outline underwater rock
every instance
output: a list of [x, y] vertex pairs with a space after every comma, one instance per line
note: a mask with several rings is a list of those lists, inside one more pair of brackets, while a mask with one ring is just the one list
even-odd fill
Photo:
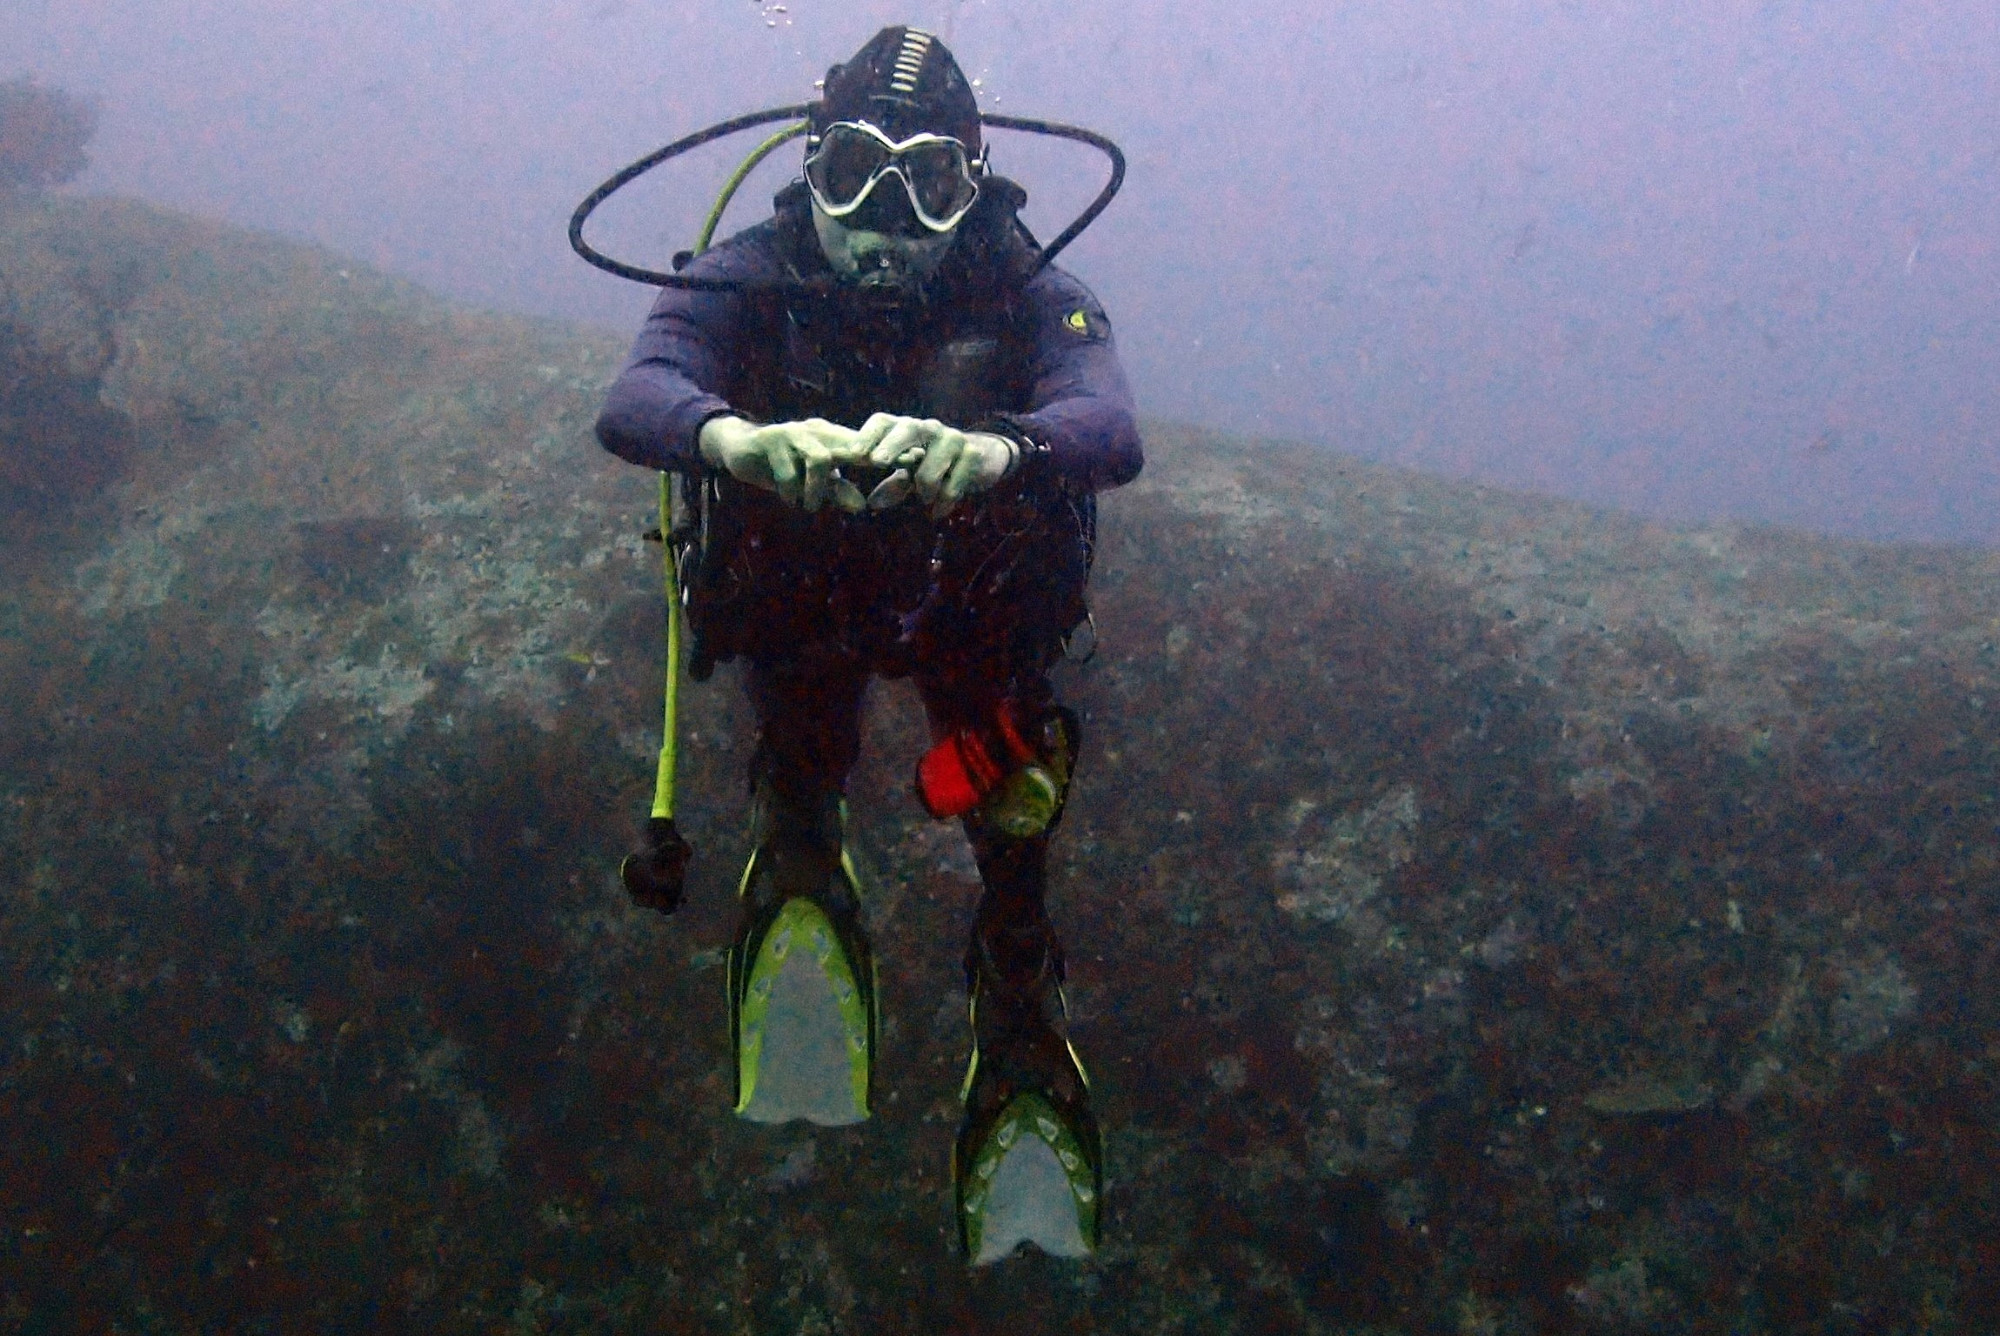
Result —
[[71, 182], [88, 166], [86, 150], [99, 125], [97, 103], [26, 76], [0, 80], [0, 208], [16, 204], [19, 198]]
[[403, 517], [378, 515], [302, 520], [292, 526], [297, 539], [297, 562], [300, 581], [314, 593], [337, 598], [369, 598], [403, 571], [422, 531]]
[[1829, 1005], [1829, 1026], [1833, 1043], [1845, 1054], [1859, 1054], [1886, 1042], [1895, 1026], [1914, 1010], [1918, 993], [1897, 961], [1879, 948], [1863, 959], [1840, 956], [1830, 963], [1836, 989]]
[[[1414, 788], [1405, 783], [1365, 808], [1334, 817], [1321, 838], [1310, 844], [1281, 849], [1273, 856], [1273, 875], [1280, 888], [1277, 905], [1288, 914], [1330, 922], [1348, 921], [1379, 893], [1384, 877], [1411, 860], [1410, 831], [1419, 823]], [[1304, 827], [1315, 805], [1302, 800], [1295, 808], [1296, 825]]]
[[103, 493], [126, 469], [133, 438], [131, 421], [102, 399], [102, 376], [112, 354], [106, 348], [96, 363], [66, 356], [39, 324], [31, 324], [5, 286], [5, 271], [0, 271], [0, 517], [11, 526], [61, 519], [80, 502]]
[[1668, 1304], [1662, 1291], [1649, 1286], [1646, 1263], [1641, 1258], [1628, 1258], [1611, 1267], [1593, 1272], [1571, 1290], [1570, 1296], [1580, 1311], [1596, 1319], [1609, 1322], [1621, 1329], [1650, 1330], [1667, 1315]]
[[2000, 880], [2000, 670], [1990, 606], [2000, 558], [1978, 552], [1872, 546], [1736, 526], [1692, 531], [1383, 468], [1319, 449], [1150, 424], [1146, 473], [1104, 500], [1093, 602], [1102, 647], [1058, 682], [1086, 722], [1078, 781], [1051, 854], [1073, 1024], [1105, 1120], [1109, 1221], [1101, 1257], [1081, 1269], [1020, 1260], [969, 1278], [953, 1256], [946, 1167], [966, 1054], [961, 948], [977, 891], [962, 835], [927, 823], [907, 790], [925, 726], [906, 683], [879, 689], [851, 796], [857, 842], [887, 855], [867, 912], [881, 971], [883, 1065], [875, 1119], [806, 1141], [730, 1118], [721, 967], [743, 842], [750, 721], [728, 672], [684, 690], [680, 825], [696, 846], [687, 906], [671, 921], [629, 905], [615, 873], [646, 812], [659, 733], [660, 617], [653, 480], [602, 454], [589, 431], [623, 338], [464, 311], [333, 254], [113, 200], [43, 200], [0, 221], [0, 273], [19, 274], [21, 349], [77, 391], [70, 419], [123, 449], [76, 466], [79, 436], [46, 457], [84, 479], [58, 535], [15, 532], [0, 616], [0, 966], [11, 983], [0, 1066], [0, 1311], [64, 1330], [271, 1329], [974, 1330], [993, 1311], [1045, 1330], [1890, 1330], [1922, 1310], [1936, 1329], [1972, 1329], [2000, 1304], [2000, 1283], [1964, 1240], [1993, 1236], [1988, 1184], [2000, 1169], [2000, 994], [1990, 979]]

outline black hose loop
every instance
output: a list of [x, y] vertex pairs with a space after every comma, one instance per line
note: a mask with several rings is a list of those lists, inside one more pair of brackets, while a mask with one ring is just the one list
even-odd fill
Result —
[[[696, 277], [647, 269], [611, 258], [594, 249], [583, 238], [583, 226], [595, 210], [616, 191], [662, 163], [705, 144], [749, 128], [779, 120], [808, 118], [814, 104], [797, 104], [749, 113], [727, 120], [673, 142], [625, 167], [590, 193], [573, 212], [567, 233], [573, 250], [591, 265], [623, 278], [654, 286], [700, 291], [734, 292], [748, 286], [744, 281]], [[1106, 136], [1076, 126], [996, 113], [981, 113], [982, 124], [1081, 142], [1104, 153], [1111, 162], [1111, 177], [1090, 204], [1052, 241], [1043, 247], [1035, 272], [1046, 266], [1105, 210], [1122, 185], [1126, 164], [1121, 149]]]
[[1070, 139], [1097, 149], [1109, 158], [1112, 168], [1108, 181], [1086, 209], [1049, 243], [1043, 247], [1037, 271], [1048, 264], [1102, 213], [1122, 186], [1126, 168], [1124, 154], [1114, 142], [1101, 134], [1079, 127], [1036, 119], [1003, 115], [996, 113], [982, 113], [982, 123], [1001, 128]]
[[627, 279], [651, 285], [707, 291], [733, 291], [743, 286], [740, 282], [679, 276], [630, 265], [599, 253], [583, 239], [583, 227], [590, 215], [611, 195], [641, 175], [664, 162], [713, 141], [758, 125], [786, 119], [799, 120], [809, 115], [813, 104], [797, 104], [745, 114], [719, 123], [675, 141], [625, 167], [590, 193], [572, 214], [568, 229], [569, 243], [579, 256], [598, 268]]

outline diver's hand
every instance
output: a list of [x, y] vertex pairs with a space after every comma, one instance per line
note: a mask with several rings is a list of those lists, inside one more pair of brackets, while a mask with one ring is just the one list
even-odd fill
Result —
[[1018, 462], [1019, 449], [1011, 440], [989, 433], [965, 432], [938, 421], [878, 413], [870, 417], [857, 434], [856, 445], [864, 450], [870, 466], [914, 470], [910, 485], [935, 516], [942, 517], [967, 495], [988, 490], [1003, 480]]
[[837, 477], [835, 470], [843, 464], [859, 462], [868, 456], [869, 447], [855, 430], [818, 418], [761, 425], [736, 416], [722, 416], [709, 419], [700, 430], [699, 447], [703, 460], [740, 481], [774, 492], [787, 503], [815, 512], [830, 496], [845, 509], [857, 509], [858, 490]]

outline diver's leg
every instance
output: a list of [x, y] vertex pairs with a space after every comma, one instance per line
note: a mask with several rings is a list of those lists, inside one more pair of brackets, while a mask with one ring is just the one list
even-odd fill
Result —
[[996, 834], [974, 818], [966, 822], [984, 883], [965, 957], [968, 994], [973, 998], [974, 1040], [980, 1061], [1004, 1064], [1011, 1083], [1038, 1085], [1060, 1104], [1088, 1111], [1086, 1084], [1068, 1039], [1068, 1017], [1062, 988], [1066, 975], [1063, 947], [1046, 910], [1047, 833], [1022, 839]]
[[1064, 1098], [1084, 1096], [1067, 1043], [1067, 1021], [1061, 986], [1066, 976], [1063, 948], [1047, 910], [1047, 867], [1049, 844], [1061, 817], [1069, 779], [1073, 776], [1076, 745], [1074, 716], [1057, 708], [1045, 677], [1038, 674], [1025, 683], [1017, 680], [1005, 706], [996, 700], [982, 707], [988, 714], [1003, 707], [1013, 712], [1046, 770], [1062, 777], [1062, 790], [1047, 826], [1032, 834], [1008, 833], [981, 807], [964, 817], [964, 828], [980, 873], [982, 887], [965, 956], [967, 988], [975, 1000], [976, 1039], [982, 1053], [1014, 1048], [1024, 1045], [1036, 1052], [1023, 1055]]
[[[1102, 1179], [1100, 1138], [1083, 1069], [1069, 1041], [1063, 948], [1047, 913], [1047, 857], [1050, 838], [1062, 812], [1060, 798], [1047, 827], [1031, 834], [1009, 833], [982, 808], [965, 817], [965, 828], [981, 873], [982, 891], [964, 961], [973, 1023], [973, 1051], [964, 1092], [965, 1114], [953, 1152], [961, 1240], [974, 1264], [998, 1259], [1024, 1240], [1058, 1255], [1084, 1255], [1096, 1247]], [[957, 674], [920, 678], [934, 731], [944, 734], [1006, 708], [1041, 752], [1041, 762], [1066, 783], [1074, 771], [1076, 719], [1056, 706], [1044, 673], [1011, 674], [1004, 686]]]
[[840, 847], [839, 807], [846, 780], [859, 753], [861, 707], [867, 676], [865, 666], [833, 645], [811, 645], [781, 660], [753, 660], [747, 667], [744, 683], [757, 717], [757, 739], [751, 763], [754, 839], [770, 861], [767, 878], [780, 890], [808, 891], [823, 884], [838, 864]]
[[781, 1122], [799, 1117], [828, 1126], [860, 1121], [870, 1113], [876, 1031], [874, 966], [860, 923], [858, 893], [842, 849], [842, 788], [858, 751], [860, 706], [867, 673], [853, 658], [829, 648], [751, 664], [745, 678], [758, 715], [758, 740], [752, 763], [754, 849], [742, 880], [740, 922], [730, 957], [729, 988], [736, 1069], [736, 1112], [752, 1121]]
[[1047, 913], [1047, 852], [1074, 770], [1078, 739], [1077, 718], [1057, 706], [1048, 673], [1062, 653], [1064, 635], [1082, 620], [1094, 513], [1089, 497], [1079, 497], [1045, 470], [1004, 486], [946, 525], [933, 578], [936, 592], [919, 627], [917, 677], [936, 741], [971, 733], [986, 745], [960, 747], [961, 756], [983, 750], [1008, 773], [964, 821], [984, 884], [965, 958], [975, 1040], [964, 1091], [965, 1112], [952, 1158], [961, 1239], [974, 1265], [1002, 1258], [1024, 1241], [1064, 1257], [1088, 1254], [1097, 1244], [1102, 1181], [1102, 1153], [1085, 1073], [1068, 1041], [1062, 946]]
[[757, 716], [757, 743], [752, 762], [753, 781], [768, 778], [786, 792], [842, 790], [860, 749], [860, 705], [867, 677], [866, 664], [839, 646], [822, 643], [803, 646], [782, 658], [755, 658], [745, 671], [745, 689]]

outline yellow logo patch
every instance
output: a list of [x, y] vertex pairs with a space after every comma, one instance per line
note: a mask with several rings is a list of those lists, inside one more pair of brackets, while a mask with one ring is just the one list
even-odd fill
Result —
[[1108, 336], [1109, 330], [1104, 318], [1086, 308], [1077, 308], [1068, 313], [1064, 318], [1064, 324], [1073, 333], [1086, 339], [1099, 340]]

